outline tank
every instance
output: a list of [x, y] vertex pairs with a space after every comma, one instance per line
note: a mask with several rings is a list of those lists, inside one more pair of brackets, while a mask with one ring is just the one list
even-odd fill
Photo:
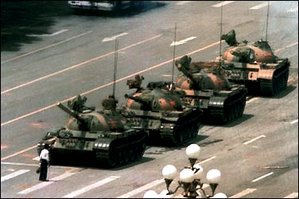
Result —
[[228, 33], [221, 36], [221, 39], [226, 41], [229, 46], [225, 50], [221, 58], [223, 61], [222, 67], [226, 70], [228, 79], [233, 82], [243, 84], [248, 88], [249, 92], [255, 95], [259, 94], [266, 96], [272, 96], [276, 95], [286, 89], [289, 75], [289, 71], [290, 63], [288, 58], [280, 58], [274, 55], [273, 51], [267, 41], [260, 40], [255, 42], [251, 43], [247, 41], [238, 42], [236, 39], [235, 29], [228, 32]]
[[68, 102], [66, 106], [61, 103], [56, 104], [59, 108], [69, 115], [63, 128], [55, 129], [48, 131], [43, 139], [39, 143], [37, 149], [39, 155], [45, 143], [50, 144], [50, 158], [51, 164], [55, 164], [68, 161], [73, 162], [78, 162], [78, 160], [90, 160], [95, 162], [98, 166], [111, 167], [121, 166], [130, 162], [136, 161], [142, 158], [146, 147], [147, 134], [141, 129], [132, 129], [120, 109], [117, 109], [117, 99], [116, 101], [112, 95], [102, 101], [103, 110], [97, 110], [93, 107], [85, 107], [86, 97], [79, 96]]
[[201, 112], [201, 121], [216, 124], [225, 124], [234, 120], [242, 116], [245, 108], [246, 102], [247, 88], [243, 85], [233, 84], [229, 82], [225, 75], [223, 70], [219, 67], [220, 64], [216, 62], [191, 62], [191, 57], [185, 55], [174, 63], [180, 72], [175, 81], [175, 90], [182, 91], [185, 93], [184, 99], [185, 103], [200, 108]]
[[166, 82], [149, 82], [146, 88], [141, 87], [141, 83], [144, 78], [136, 74], [135, 79], [126, 81], [130, 89], [137, 89], [134, 93], [124, 95], [127, 99], [126, 106], [125, 106], [128, 111], [134, 113], [126, 117], [135, 125], [131, 126], [135, 129], [143, 129], [149, 134], [149, 144], [163, 144], [171, 146], [179, 146], [188, 140], [192, 140], [197, 136], [200, 125], [199, 122], [199, 109], [195, 107], [188, 107], [183, 104], [181, 98], [181, 94], [171, 89], [171, 85]]

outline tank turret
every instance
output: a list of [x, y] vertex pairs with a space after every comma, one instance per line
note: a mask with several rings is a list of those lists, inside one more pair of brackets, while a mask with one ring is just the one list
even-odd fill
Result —
[[[143, 129], [147, 131], [150, 139], [150, 143], [159, 143], [160, 141], [172, 145], [179, 145], [188, 140], [195, 137], [197, 135], [199, 126], [199, 109], [187, 107], [182, 104], [181, 95], [177, 92], [171, 90], [171, 85], [164, 82], [149, 82], [146, 88], [140, 89], [140, 85], [134, 93], [124, 95], [127, 98], [126, 109], [134, 114], [132, 114], [126, 118], [134, 123], [133, 124], [132, 128]], [[135, 80], [129, 81], [127, 82], [132, 82]]]
[[216, 62], [191, 62], [191, 57], [187, 56], [183, 56], [181, 59], [176, 61], [175, 64], [177, 68], [181, 73], [176, 77], [175, 86], [176, 90], [185, 92], [184, 98], [185, 103], [200, 108], [201, 112], [201, 121], [206, 121], [209, 123], [217, 123], [224, 124], [234, 120], [242, 116], [245, 107], [247, 91], [245, 87], [241, 85], [231, 84], [227, 79], [225, 75], [224, 70], [220, 68], [220, 64]]
[[237, 42], [235, 34], [235, 30], [232, 30], [226, 34], [222, 35], [221, 39], [225, 40], [228, 45], [220, 59], [223, 61], [222, 68], [227, 72], [227, 76], [230, 81], [235, 83], [244, 84], [248, 88], [249, 92], [255, 95], [257, 94], [273, 96], [284, 90], [287, 86], [289, 71], [290, 61], [286, 58], [280, 58], [275, 55], [268, 42], [269, 41], [259, 40], [255, 42], [250, 42], [246, 41], [241, 42]]
[[[229, 81], [225, 77], [225, 75], [219, 66], [219, 64], [215, 62], [208, 63], [210, 62], [201, 62], [191, 63], [191, 58], [187, 56], [183, 56], [180, 60], [175, 62], [177, 69], [184, 75], [179, 76], [177, 82], [179, 87], [183, 89], [204, 90], [208, 89], [217, 90], [225, 90], [230, 89], [231, 86]], [[216, 63], [213, 65], [211, 64]]]
[[[40, 153], [42, 147], [45, 143], [49, 143], [51, 147], [50, 161], [55, 164], [68, 161], [75, 164], [78, 160], [78, 156], [83, 160], [94, 162], [102, 166], [106, 166], [113, 167], [122, 165], [134, 161], [138, 160], [142, 157], [145, 150], [147, 135], [142, 129], [132, 129], [126, 118], [122, 115], [121, 111], [117, 109], [117, 100], [112, 96], [110, 96], [102, 101], [103, 110], [89, 109], [78, 109], [74, 110], [60, 103], [57, 104], [58, 107], [69, 115], [64, 127], [59, 129], [55, 129], [47, 132], [47, 133], [38, 146], [38, 153]], [[80, 95], [67, 103], [68, 105], [73, 104], [82, 98]], [[75, 106], [78, 108], [83, 106]]]

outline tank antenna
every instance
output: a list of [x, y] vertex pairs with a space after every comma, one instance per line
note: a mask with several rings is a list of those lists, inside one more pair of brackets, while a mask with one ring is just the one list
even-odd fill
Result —
[[266, 39], [265, 39], [267, 42], [267, 38], [268, 26], [269, 12], [269, 0], [268, 2], [267, 11], [267, 15], [266, 28]]
[[176, 22], [175, 24], [174, 38], [173, 45], [173, 58], [172, 73], [172, 84], [174, 81], [174, 72], [175, 58], [175, 53], [176, 39]]
[[118, 41], [119, 40], [115, 39], [115, 51], [114, 62], [114, 66], [113, 81], [113, 91], [112, 96], [115, 97], [115, 92], [116, 76], [117, 67], [118, 55]]
[[219, 61], [221, 64], [221, 54], [222, 44], [221, 40], [222, 32], [222, 25], [223, 11], [223, 2], [221, 5], [221, 9], [220, 24], [220, 35], [219, 50], [219, 59], [220, 57]]

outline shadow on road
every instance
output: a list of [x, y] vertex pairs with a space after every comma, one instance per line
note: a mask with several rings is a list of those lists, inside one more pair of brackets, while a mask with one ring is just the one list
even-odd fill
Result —
[[29, 36], [27, 35], [34, 34], [49, 34], [49, 29], [55, 22], [55, 17], [70, 15], [71, 11], [67, 4], [67, 1], [17, 1], [1, 0], [1, 51], [18, 51], [23, 44], [27, 44], [39, 40], [39, 37]]

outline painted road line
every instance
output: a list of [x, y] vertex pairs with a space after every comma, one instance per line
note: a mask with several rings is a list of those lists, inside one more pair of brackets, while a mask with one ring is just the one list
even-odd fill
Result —
[[235, 2], [233, 1], [224, 1], [222, 2], [214, 5], [211, 7], [219, 7]]
[[298, 119], [294, 120], [289, 123], [292, 124], [298, 123]]
[[102, 42], [112, 41], [119, 37], [129, 34], [125, 32], [126, 33], [122, 33], [111, 37], [107, 37], [102, 40]]
[[67, 39], [50, 45], [45, 47], [41, 48], [35, 50], [19, 56], [11, 58], [11, 59], [6, 60], [0, 63], [2, 64], [18, 59], [24, 57], [38, 52], [44, 50], [61, 44], [74, 39], [78, 38], [87, 34], [91, 33], [93, 31], [88, 31], [86, 32], [85, 32], [81, 34], [77, 35]]
[[258, 99], [260, 98], [254, 97], [252, 98], [251, 98], [245, 103], [247, 104], [257, 100]]
[[265, 2], [260, 4], [250, 8], [251, 10], [255, 10], [260, 9], [267, 6], [268, 4], [268, 2]]
[[246, 145], [253, 142], [259, 139], [267, 137], [265, 135], [261, 135], [248, 141], [244, 143], [242, 143]]
[[30, 150], [37, 147], [37, 145], [35, 145], [33, 146], [20, 151], [8, 156], [1, 158], [1, 162], [2, 161], [9, 158], [20, 154]]
[[193, 36], [179, 41], [174, 41], [169, 45], [171, 46], [175, 46], [173, 45], [177, 46], [183, 44], [196, 38], [197, 37]]
[[202, 164], [207, 162], [211, 160], [216, 158], [216, 156], [212, 156], [214, 157], [211, 157], [203, 161], [199, 162], [199, 164]]
[[252, 188], [247, 188], [247, 189], [240, 192], [228, 198], [240, 198], [246, 195], [255, 191], [257, 190]]
[[[133, 77], [138, 74], [140, 74], [149, 71], [167, 64], [173, 61], [173, 59], [170, 59], [170, 60], [163, 62], [153, 66], [149, 67], [146, 69], [136, 72], [132, 74], [119, 79], [115, 81], [117, 83]], [[0, 124], [3, 126], [14, 122], [27, 117], [46, 110], [56, 106], [57, 103], [45, 107], [32, 112], [16, 118]], [[113, 85], [114, 82], [110, 82], [110, 83], [105, 84], [80, 94], [82, 96], [93, 92], [100, 89]], [[204, 47], [191, 52], [184, 55], [191, 55], [204, 50], [211, 47], [219, 44], [219, 41], [218, 41]], [[77, 96], [73, 96], [69, 98], [64, 100], [58, 100], [62, 103], [63, 103]], [[183, 56], [179, 56], [174, 59], [178, 59], [182, 57]], [[111, 52], [111, 54], [113, 53], [114, 55], [114, 52]]]
[[116, 198], [128, 198], [133, 196], [141, 192], [143, 192], [151, 188], [164, 182], [164, 179], [159, 179], [161, 180], [156, 180], [143, 186], [136, 189], [132, 191], [122, 195]]
[[[39, 163], [33, 164], [24, 163], [12, 162], [5, 162], [1, 161], [1, 164], [5, 165], [9, 165], [22, 166], [26, 166], [35, 167], [39, 166]], [[61, 166], [55, 165], [55, 168], [69, 169], [73, 167], [67, 166]]]
[[46, 182], [43, 182], [29, 188], [22, 191], [18, 192], [18, 194], [27, 194], [32, 192], [43, 188], [50, 185], [56, 181], [58, 181], [66, 178], [70, 176], [76, 174], [74, 173], [66, 172], [68, 173], [65, 173], [59, 176], [53, 178]]
[[32, 160], [36, 161], [40, 161], [40, 157], [38, 156], [32, 159]]
[[269, 173], [264, 175], [251, 181], [252, 182], [256, 182], [260, 180], [273, 174], [275, 172], [271, 172]]
[[180, 1], [175, 4], [177, 5], [183, 5], [191, 2], [193, 1]]
[[290, 48], [296, 45], [298, 45], [298, 42], [294, 42], [294, 43], [288, 45], [282, 48], [280, 48], [274, 51], [275, 55], [276, 54], [279, 52], [288, 48]]
[[88, 186], [82, 188], [76, 191], [72, 192], [71, 193], [64, 196], [62, 197], [65, 198], [72, 198], [82, 194], [86, 192], [91, 190], [108, 183], [117, 179], [121, 177], [119, 176], [111, 176], [107, 178], [106, 178], [95, 183]]
[[68, 29], [62, 29], [62, 30], [55, 32], [51, 34], [38, 34], [40, 35], [36, 34], [30, 34], [26, 36], [35, 37], [48, 37], [55, 36], [64, 32], [68, 31]]
[[[59, 74], [70, 70], [75, 68], [80, 67], [83, 65], [86, 65], [93, 62], [108, 56], [110, 55], [114, 55], [115, 54], [114, 50], [113, 52], [110, 52], [88, 60], [72, 66], [56, 72], [50, 74], [36, 79], [20, 85], [14, 87], [1, 92], [1, 95], [10, 91], [26, 86], [34, 83], [48, 78]], [[160, 34], [153, 37], [140, 41], [123, 48], [118, 50], [119, 51], [125, 50], [136, 46], [149, 41], [157, 38], [163, 35], [161, 34]]]
[[22, 169], [17, 171], [2, 177], [1, 178], [1, 182], [3, 182], [7, 180], [23, 174], [28, 172], [31, 170]]
[[294, 192], [284, 197], [285, 198], [298, 198], [298, 192]]

